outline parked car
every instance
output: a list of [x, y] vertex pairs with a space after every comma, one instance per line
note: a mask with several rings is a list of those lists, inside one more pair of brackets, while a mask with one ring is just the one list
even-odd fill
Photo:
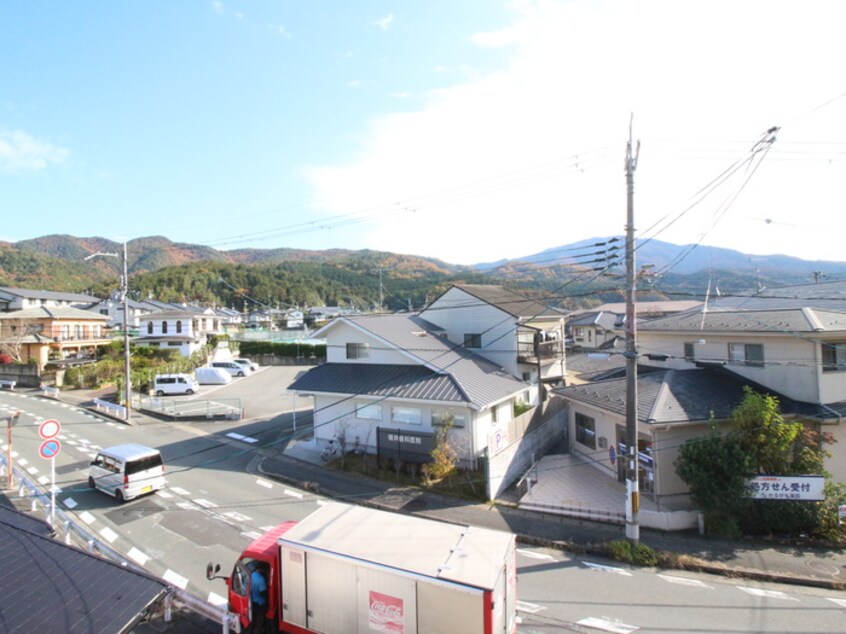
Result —
[[231, 361], [216, 361], [212, 363], [212, 367], [216, 368], [220, 368], [228, 372], [233, 376], [240, 377], [248, 376], [253, 373], [250, 368]]
[[240, 365], [250, 368], [254, 372], [259, 370], [259, 364], [255, 362], [248, 358], [237, 358], [232, 361]]
[[191, 395], [198, 391], [199, 385], [195, 378], [187, 374], [161, 374], [155, 376], [153, 386], [154, 393], [158, 396], [181, 394]]

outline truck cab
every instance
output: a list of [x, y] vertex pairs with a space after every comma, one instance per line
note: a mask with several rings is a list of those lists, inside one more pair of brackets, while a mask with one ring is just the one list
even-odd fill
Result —
[[[248, 626], [252, 619], [252, 604], [250, 599], [251, 575], [258, 568], [265, 576], [268, 588], [267, 597], [267, 623], [275, 623], [277, 619], [279, 595], [278, 579], [279, 575], [278, 552], [278, 538], [297, 523], [295, 522], [285, 522], [268, 531], [249, 545], [236, 562], [230, 576], [226, 578], [229, 611], [238, 615], [242, 630]], [[213, 572], [210, 564], [208, 577], [212, 578]]]

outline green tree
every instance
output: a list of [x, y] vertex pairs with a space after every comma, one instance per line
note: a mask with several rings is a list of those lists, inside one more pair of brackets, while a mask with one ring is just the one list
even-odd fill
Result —
[[801, 454], [804, 425], [799, 421], [787, 422], [781, 416], [779, 400], [772, 395], [756, 393], [750, 387], [744, 386], [745, 397], [732, 413], [732, 428], [738, 436], [741, 448], [749, 455], [757, 472], [765, 474], [783, 475], [792, 473], [797, 457]]

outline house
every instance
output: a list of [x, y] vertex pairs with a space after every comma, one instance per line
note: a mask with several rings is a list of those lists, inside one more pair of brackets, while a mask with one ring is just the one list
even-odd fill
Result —
[[[682, 499], [687, 491], [675, 474], [673, 463], [682, 442], [706, 434], [712, 421], [717, 425], [728, 421], [732, 410], [741, 402], [743, 385], [778, 398], [784, 418], [800, 420], [816, 431], [829, 434], [838, 442], [825, 448], [832, 455], [824, 463], [835, 481], [846, 482], [846, 432], [843, 421], [846, 410], [846, 301], [846, 282], [774, 289], [746, 298], [722, 298], [692, 310], [638, 323], [637, 341], [640, 358], [660, 359], [665, 370], [637, 377], [639, 445], [642, 491], [658, 500]], [[618, 457], [625, 443], [625, 379], [620, 378], [557, 389], [555, 395], [568, 401], [572, 451], [595, 458], [597, 468], [612, 477], [620, 478]]]
[[303, 312], [298, 309], [289, 309], [284, 312], [284, 314], [280, 320], [281, 327], [285, 329], [303, 329], [305, 326], [305, 320]]
[[343, 430], [349, 448], [356, 444], [370, 452], [378, 450], [404, 452], [404, 456], [428, 463], [435, 430], [447, 421], [452, 421], [453, 427], [450, 437], [463, 465], [474, 465], [513, 415], [515, 403], [526, 401], [530, 385], [517, 379], [474, 351], [448, 341], [441, 329], [416, 314], [379, 314], [338, 317], [313, 334], [327, 340], [327, 362], [298, 378], [289, 388], [294, 393], [314, 397], [314, 430], [316, 442], [326, 442]]
[[85, 356], [94, 356], [96, 349], [109, 344], [112, 339], [107, 328], [107, 318], [96, 313], [68, 306], [54, 307], [41, 306], [0, 314], [0, 350], [22, 362], [34, 362], [41, 372], [49, 360]]
[[532, 385], [529, 402], [536, 403], [543, 398], [540, 385], [561, 385], [565, 378], [564, 335], [564, 313], [498, 285], [454, 285], [435, 300], [421, 312], [420, 316], [442, 329], [449, 342], [486, 358], [516, 378]]
[[617, 343], [623, 330], [623, 315], [607, 311], [593, 311], [576, 315], [568, 316], [566, 323], [566, 331], [574, 349], [593, 350], [604, 349]]
[[314, 327], [318, 327], [341, 315], [350, 313], [353, 311], [336, 306], [316, 306], [308, 308], [305, 318], [307, 323]]
[[140, 336], [132, 340], [134, 344], [173, 349], [178, 349], [182, 357], [188, 357], [208, 343], [208, 336], [222, 334], [221, 318], [211, 309], [182, 308], [165, 310], [140, 316]]
[[99, 301], [99, 298], [85, 294], [26, 289], [7, 287], [0, 287], [0, 310], [5, 312], [40, 307], [69, 307], [84, 308]]
[[[124, 320], [124, 303], [121, 298], [119, 291], [114, 291], [107, 300], [100, 300], [93, 304], [86, 306], [85, 309], [108, 317], [108, 327], [113, 328], [123, 328]], [[129, 311], [126, 323], [131, 331], [137, 331], [140, 325], [140, 316], [154, 312], [154, 309], [147, 304], [133, 300], [127, 299], [127, 304]]]

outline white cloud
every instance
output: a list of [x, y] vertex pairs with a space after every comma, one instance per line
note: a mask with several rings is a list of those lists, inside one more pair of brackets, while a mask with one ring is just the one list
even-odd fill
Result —
[[284, 25], [278, 25], [270, 24], [270, 28], [278, 34], [285, 38], [291, 38], [292, 34], [286, 29]]
[[[746, 152], [756, 137], [773, 124], [785, 125], [770, 155], [729, 209], [721, 214], [720, 205], [735, 189], [716, 192], [657, 238], [684, 244], [698, 241], [758, 253], [782, 253], [842, 260], [833, 250], [825, 256], [811, 230], [830, 222], [846, 204], [841, 184], [846, 177], [846, 164], [836, 157], [828, 166], [789, 152], [791, 142], [846, 139], [846, 98], [814, 113], [812, 109], [843, 90], [830, 82], [841, 75], [837, 61], [846, 58], [846, 44], [835, 27], [846, 14], [846, 5], [836, 2], [809, 3], [798, 13], [790, 2], [716, 0], [698, 5], [662, 0], [629, 3], [621, 0], [516, 2], [514, 23], [491, 33], [477, 33], [470, 39], [481, 47], [511, 46], [509, 63], [497, 72], [430, 93], [422, 109], [378, 118], [364, 132], [356, 159], [341, 165], [316, 166], [306, 171], [316, 199], [328, 215], [380, 209], [415, 209], [414, 213], [386, 214], [369, 226], [367, 247], [430, 255], [454, 262], [474, 262], [522, 255], [587, 237], [623, 234], [625, 222], [625, 183], [622, 168], [630, 114], [634, 113], [634, 135], [644, 142], [635, 181], [636, 227], [644, 231], [666, 215], [682, 211], [693, 194]], [[769, 217], [807, 227], [807, 241], [799, 244], [803, 231], [793, 231], [794, 240], [785, 240], [776, 224], [750, 229], [748, 217]]]
[[0, 131], [0, 170], [9, 172], [13, 171], [36, 170], [44, 169], [52, 165], [62, 164], [70, 154], [68, 149], [36, 139], [22, 131], [16, 131], [4, 132]]
[[373, 24], [382, 30], [388, 30], [392, 24], [394, 20], [393, 14], [390, 14], [377, 20]]
[[217, 14], [222, 15], [224, 14], [224, 3], [219, 0], [212, 0], [211, 3], [213, 9]]

